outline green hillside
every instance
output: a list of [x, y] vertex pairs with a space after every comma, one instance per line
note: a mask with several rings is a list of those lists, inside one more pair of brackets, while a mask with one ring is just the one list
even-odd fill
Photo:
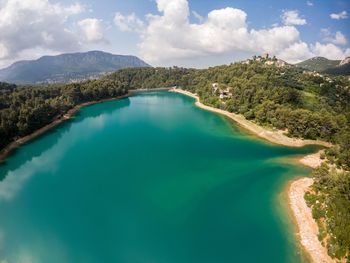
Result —
[[330, 68], [333, 68], [339, 65], [340, 61], [341, 60], [330, 60], [326, 58], [322, 57], [313, 57], [313, 58], [306, 60], [297, 64], [295, 64], [299, 67], [313, 71], [316, 71], [321, 72]]

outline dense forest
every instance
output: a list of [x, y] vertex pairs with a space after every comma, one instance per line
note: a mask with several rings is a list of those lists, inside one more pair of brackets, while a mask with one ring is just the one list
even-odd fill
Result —
[[12, 141], [29, 134], [53, 121], [56, 118], [60, 117], [70, 109], [79, 104], [90, 101], [113, 97], [126, 94], [127, 90], [123, 89], [121, 84], [115, 81], [106, 79], [104, 80], [89, 81], [82, 83], [64, 85], [40, 86], [27, 86], [19, 87], [4, 83], [0, 83], [0, 149], [4, 147]]
[[307, 196], [309, 205], [313, 207], [314, 217], [322, 223], [321, 228], [332, 234], [326, 238], [321, 230], [320, 240], [325, 240], [330, 255], [340, 258], [350, 254], [350, 229], [344, 230], [350, 226], [350, 173], [345, 171], [350, 170], [350, 83], [349, 78], [341, 76], [334, 77], [306, 71], [289, 65], [281, 66], [274, 64], [274, 60], [263, 59], [258, 61], [252, 60], [247, 63], [238, 63], [201, 70], [178, 68], [137, 68], [123, 69], [99, 79], [64, 85], [38, 86], [17, 86], [4, 83], [0, 83], [0, 149], [18, 138], [29, 134], [59, 117], [78, 104], [127, 94], [129, 89], [147, 89], [176, 86], [198, 94], [205, 104], [243, 115], [248, 119], [269, 128], [285, 130], [288, 136], [310, 139], [319, 139], [333, 143], [333, 147], [326, 150], [324, 158], [328, 159], [328, 166], [323, 166], [315, 171], [314, 176], [316, 180], [312, 191]]

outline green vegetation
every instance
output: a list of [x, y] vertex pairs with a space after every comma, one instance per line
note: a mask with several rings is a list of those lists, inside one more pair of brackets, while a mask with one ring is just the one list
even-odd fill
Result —
[[332, 68], [333, 68], [339, 65], [340, 61], [341, 60], [330, 60], [326, 58], [322, 57], [314, 57], [310, 59], [308, 59], [306, 60], [297, 64], [296, 65], [302, 68], [308, 69], [309, 70], [321, 72], [327, 69]]
[[332, 75], [350, 75], [350, 63], [346, 63], [348, 64], [338, 66], [333, 68], [329, 68], [323, 71], [324, 73]]
[[350, 75], [350, 63], [346, 63], [342, 64], [340, 60], [330, 60], [326, 58], [322, 57], [315, 57], [310, 59], [309, 59], [299, 63], [295, 66], [309, 70], [323, 73], [333, 75]]
[[61, 116], [76, 105], [90, 101], [119, 96], [127, 93], [120, 83], [110, 80], [98, 80], [96, 81], [89, 81], [78, 84], [71, 84], [60, 86], [34, 86], [18, 87], [4, 83], [0, 83], [0, 148], [4, 147], [12, 141], [18, 138], [29, 134], [53, 121], [56, 118]]
[[350, 262], [350, 172], [340, 172], [330, 168], [325, 163], [323, 165], [315, 169], [313, 173], [315, 180], [311, 190], [305, 194], [305, 199], [307, 203], [312, 209], [312, 213], [319, 226], [320, 231], [319, 236], [319, 240], [325, 244], [328, 250], [329, 255], [336, 259], [347, 258], [347, 262]]

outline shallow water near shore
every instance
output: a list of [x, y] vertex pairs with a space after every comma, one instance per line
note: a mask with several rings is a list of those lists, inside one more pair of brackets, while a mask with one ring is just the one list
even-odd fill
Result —
[[0, 262], [66, 262], [170, 263], [283, 262], [304, 262], [293, 234], [293, 228], [279, 197], [290, 179], [309, 174], [309, 169], [284, 162], [278, 159], [314, 152], [318, 147], [291, 148], [272, 145], [247, 134], [221, 116], [195, 107], [193, 99], [179, 94], [164, 92], [143, 93], [126, 99], [93, 105], [82, 109], [76, 117], [20, 148], [0, 165]]

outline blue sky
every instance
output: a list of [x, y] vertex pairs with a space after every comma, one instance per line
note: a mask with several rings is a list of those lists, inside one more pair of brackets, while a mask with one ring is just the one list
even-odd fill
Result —
[[43, 55], [92, 50], [102, 50], [118, 54], [129, 54], [136, 55], [155, 66], [173, 66], [204, 67], [231, 62], [247, 58], [255, 54], [268, 53], [275, 55], [289, 62], [294, 63], [315, 56], [324, 56], [330, 59], [341, 59], [350, 55], [350, 25], [349, 20], [350, 0], [273, 1], [233, 0], [102, 0], [98, 1], [86, 0], [0, 0], [0, 67], [5, 67], [17, 60], [38, 58]]

